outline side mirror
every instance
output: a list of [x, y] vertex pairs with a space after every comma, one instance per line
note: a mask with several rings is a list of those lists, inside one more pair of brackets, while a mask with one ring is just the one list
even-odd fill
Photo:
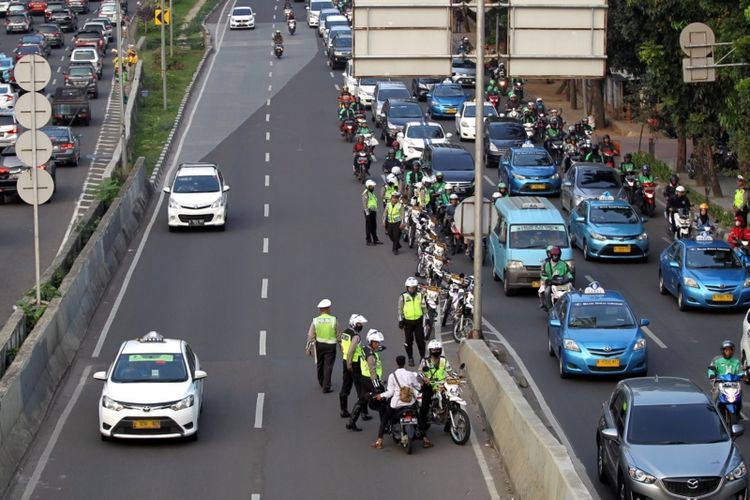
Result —
[[194, 380], [199, 380], [203, 379], [207, 377], [207, 373], [205, 371], [201, 370], [196, 370], [194, 374]]
[[600, 432], [601, 436], [607, 439], [611, 440], [615, 440], [619, 439], [619, 434], [616, 428], [605, 428]]
[[735, 424], [731, 426], [731, 433], [733, 438], [741, 436], [744, 434], [744, 427], [739, 424]]
[[224, 185], [223, 188], [223, 192], [226, 192], [230, 190], [230, 186], [228, 185]]
[[650, 324], [650, 320], [646, 318], [642, 318], [640, 321], [640, 326], [644, 327], [649, 325]]
[[447, 137], [448, 139], [453, 137], [453, 134], [451, 133], [446, 133], [445, 135], [446, 139]]
[[559, 319], [555, 318], [554, 319], [550, 319], [548, 323], [550, 327], [556, 328], [560, 328], [561, 327], [561, 323]]
[[573, 185], [571, 181], [563, 181], [562, 185], [565, 187], [572, 187], [572, 185]]
[[92, 377], [97, 380], [104, 381], [108, 380], [107, 379], [107, 372], [105, 371], [98, 371], [93, 373]]
[[163, 192], [167, 193], [171, 193], [171, 188], [167, 186], [166, 185], [163, 189]]
[[669, 263], [669, 267], [672, 268], [677, 269], [679, 268], [679, 264], [675, 261], [674, 260], [670, 260]]

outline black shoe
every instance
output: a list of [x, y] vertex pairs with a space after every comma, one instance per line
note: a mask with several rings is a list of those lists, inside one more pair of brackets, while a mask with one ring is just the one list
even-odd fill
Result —
[[363, 421], [367, 421], [372, 420], [373, 417], [371, 415], [367, 414], [363, 414], [361, 418], [362, 418]]
[[371, 246], [373, 244], [369, 241], [367, 241], [366, 244], [367, 246]]
[[323, 391], [324, 394], [333, 392], [332, 388], [330, 387], [326, 387], [328, 388], [324, 388]]
[[342, 410], [340, 413], [340, 417], [343, 418], [350, 418], [351, 416], [348, 410]]
[[398, 255], [398, 250], [394, 250], [392, 251], [393, 255]]
[[382, 242], [378, 240], [379, 241], [376, 241], [372, 244], [375, 245], [381, 245], [384, 243]]
[[346, 425], [346, 429], [356, 432], [361, 432], [362, 430], [361, 428], [357, 427], [355, 423], [354, 423], [351, 422]]
[[410, 367], [414, 367], [415, 366], [415, 362], [414, 362], [413, 358], [409, 358], [409, 359], [408, 363]]

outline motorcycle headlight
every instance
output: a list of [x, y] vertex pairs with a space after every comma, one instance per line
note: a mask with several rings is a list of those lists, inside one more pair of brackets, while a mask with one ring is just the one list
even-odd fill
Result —
[[699, 288], [698, 282], [694, 279], [690, 277], [686, 276], [683, 278], [683, 282], [685, 286], [693, 288]]
[[520, 174], [514, 173], [513, 172], [513, 177], [518, 180], [525, 180], [526, 178], [526, 176]]
[[732, 481], [746, 477], [746, 467], [744, 462], [740, 462], [740, 464], [736, 467], [729, 473], [724, 476], [728, 481]]
[[497, 146], [494, 143], [490, 142], [489, 145], [489, 150], [493, 152], [499, 152], [499, 150]]
[[746, 278], [743, 284], [743, 287], [746, 288], [750, 287], [750, 278]]
[[628, 472], [631, 478], [636, 481], [641, 483], [648, 484], [652, 484], [656, 481], [655, 477], [636, 467], [628, 467]]
[[211, 208], [219, 208], [223, 206], [223, 197], [219, 197], [211, 206]]
[[594, 240], [603, 241], [607, 239], [606, 237], [596, 232], [591, 231], [590, 235]]
[[178, 411], [192, 407], [194, 404], [194, 395], [190, 395], [171, 405], [170, 408], [174, 411]]
[[647, 240], [648, 238], [648, 236], [646, 232], [644, 232], [636, 238], [638, 239], [636, 240]]
[[123, 405], [105, 395], [103, 395], [101, 402], [103, 407], [110, 410], [117, 411], [121, 411], [124, 407]]
[[581, 350], [579, 346], [574, 340], [568, 339], [564, 339], [563, 344], [564, 349], [567, 350], [571, 351], [580, 352]]
[[511, 261], [508, 261], [507, 266], [509, 270], [523, 270], [525, 267], [522, 261], [513, 260], [509, 260]]
[[646, 340], [645, 338], [641, 338], [637, 340], [636, 341], [633, 347], [633, 350], [636, 351], [644, 349], [646, 346]]
[[175, 199], [171, 198], [169, 200], [169, 208], [178, 209], [182, 207], [180, 205]]

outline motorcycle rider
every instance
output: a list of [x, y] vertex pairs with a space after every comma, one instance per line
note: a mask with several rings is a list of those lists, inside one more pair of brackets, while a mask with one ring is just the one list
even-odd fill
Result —
[[449, 197], [449, 202], [446, 206], [442, 224], [442, 231], [444, 235], [448, 237], [452, 235], [452, 231], [451, 226], [455, 218], [455, 211], [458, 205], [459, 199], [458, 194], [452, 193]]
[[417, 183], [421, 183], [422, 179], [424, 178], [424, 174], [421, 170], [421, 163], [418, 161], [414, 161], [412, 164], [412, 169], [406, 173], [404, 180], [405, 191], [410, 194], [414, 192], [415, 186]]
[[557, 121], [551, 121], [547, 127], [545, 131], [545, 149], [550, 150], [552, 142], [557, 140], [561, 140], [564, 134], [560, 129]]
[[699, 211], [695, 218], [694, 223], [694, 227], [698, 233], [700, 232], [707, 228], [711, 234], [716, 229], [710, 219], [709, 212], [709, 206], [706, 202], [699, 204]]
[[591, 147], [591, 151], [585, 156], [584, 161], [589, 162], [600, 163], [604, 163], [605, 160], [604, 157], [599, 150], [599, 146], [595, 144]]
[[510, 196], [509, 194], [508, 187], [506, 183], [502, 181], [500, 181], [497, 186], [497, 191], [500, 195], [500, 198], [508, 197]]
[[497, 84], [496, 80], [492, 79], [491, 78], [485, 90], [485, 93], [487, 97], [492, 96], [499, 96], [500, 92], [500, 89]]
[[360, 96], [357, 95], [353, 97], [353, 100], [351, 104], [351, 107], [355, 114], [355, 116], [358, 115], [362, 114], [363, 115], [365, 113], [363, 103], [362, 105]]
[[392, 169], [395, 167], [402, 167], [402, 161], [397, 158], [395, 150], [389, 150], [383, 164], [383, 173], [392, 173]]
[[676, 196], [676, 189], [679, 184], [679, 177], [675, 174], [671, 174], [668, 185], [664, 188], [664, 196], [666, 199], [667, 205], [671, 199]]
[[746, 229], [745, 221], [741, 215], [735, 216], [734, 226], [727, 236], [727, 241], [734, 249], [741, 245], [740, 241], [750, 241], [750, 230]]
[[567, 263], [561, 259], [561, 249], [557, 246], [553, 246], [549, 251], [550, 259], [544, 262], [541, 271], [541, 281], [539, 290], [539, 294], [541, 301], [540, 308], [547, 310], [551, 305], [551, 289], [550, 282], [554, 276], [566, 276], [569, 280], [573, 280], [573, 275]]
[[342, 137], [344, 134], [344, 125], [347, 120], [355, 121], [355, 114], [348, 101], [343, 101], [341, 106], [339, 110], [338, 116], [340, 123], [340, 130]]
[[402, 162], [405, 160], [405, 155], [402, 149], [401, 149], [399, 141], [395, 140], [394, 140], [391, 145], [392, 149], [390, 150], [393, 151], [395, 155], [395, 158]]
[[283, 36], [280, 30], [276, 30], [273, 35], [273, 44], [276, 45], [282, 45], [283, 47]]
[[516, 93], [512, 91], [508, 95], [508, 100], [506, 103], [505, 110], [506, 114], [514, 110], [519, 110], [522, 105]]
[[[434, 339], [429, 342], [428, 347], [429, 356], [422, 360], [420, 364], [420, 370], [424, 379], [424, 383], [422, 389], [422, 403], [420, 409], [420, 425], [422, 425], [422, 433], [426, 434], [426, 425], [428, 421], [428, 417], [434, 394], [439, 394], [448, 374], [452, 369], [446, 357], [442, 355], [442, 343], [438, 340]], [[427, 448], [433, 446], [425, 435], [424, 440], [424, 447]]]
[[742, 175], [737, 175], [737, 187], [734, 194], [733, 200], [733, 206], [735, 210], [735, 215], [740, 215], [747, 220], [748, 208], [748, 190], [746, 186], [746, 181]]
[[425, 342], [423, 324], [423, 317], [427, 312], [424, 295], [418, 291], [418, 287], [419, 283], [415, 277], [409, 277], [405, 282], [406, 291], [400, 294], [398, 302], [398, 325], [400, 329], [403, 329], [405, 337], [404, 347], [409, 361], [409, 366], [414, 366], [413, 347], [414, 340], [416, 342], [420, 358], [424, 358], [425, 348]]
[[[341, 390], [339, 394], [340, 402], [340, 414], [341, 418], [350, 418], [351, 416], [348, 410], [348, 398], [353, 385], [358, 399], [362, 396], [360, 359], [363, 354], [362, 348], [360, 344], [360, 334], [363, 328], [368, 322], [364, 316], [355, 313], [350, 316], [348, 328], [343, 331], [341, 335], [341, 346], [343, 365], [343, 378]], [[363, 420], [369, 420], [372, 418], [368, 412], [367, 405], [362, 410], [362, 416]]]
[[686, 195], [686, 189], [682, 186], [677, 186], [675, 189], [675, 196], [670, 199], [667, 208], [667, 210], [669, 217], [670, 226], [672, 234], [676, 231], [678, 222], [677, 219], [679, 210], [684, 209], [689, 213], [691, 206], [689, 198]]
[[404, 218], [404, 209], [400, 201], [401, 195], [398, 191], [391, 194], [390, 201], [386, 206], [383, 212], [383, 223], [387, 233], [392, 242], [392, 253], [397, 256], [401, 246], [400, 242], [401, 238], [401, 232], [404, 226], [403, 222]]
[[390, 173], [386, 176], [386, 182], [381, 192], [381, 196], [384, 206], [386, 205], [387, 201], [391, 199], [391, 196], [399, 191], [398, 178], [394, 174]]
[[[353, 146], [353, 168], [356, 173], [357, 161], [357, 157], [359, 153], [363, 152], [368, 152], [368, 147], [366, 143], [363, 135], [357, 135], [356, 141]], [[367, 162], [365, 166], [366, 175], [369, 176], [370, 158], [369, 153], [367, 156]]]
[[422, 181], [422, 186], [418, 189], [416, 194], [419, 205], [424, 209], [428, 210], [433, 211], [431, 191], [432, 191], [432, 180], [433, 180], [431, 176], [425, 176]]
[[537, 97], [535, 103], [535, 111], [537, 115], [546, 114], [545, 105], [542, 98], [541, 97]]
[[747, 376], [743, 370], [740, 360], [734, 357], [735, 344], [729, 340], [724, 340], [721, 345], [721, 355], [714, 357], [710, 363], [707, 376], [712, 382], [718, 377], [724, 375], [735, 375], [740, 376], [746, 380]]
[[608, 153], [612, 156], [617, 156], [618, 152], [615, 145], [611, 141], [609, 134], [605, 134], [602, 139], [602, 141], [599, 145], [599, 148], [603, 155]]
[[359, 415], [364, 413], [364, 407], [368, 405], [374, 395], [384, 391], [381, 383], [382, 375], [382, 363], [380, 352], [386, 348], [383, 346], [384, 336], [380, 331], [371, 328], [366, 335], [366, 345], [362, 349], [362, 353], [359, 360], [360, 364], [360, 380], [362, 391], [362, 395], [358, 400], [352, 409], [350, 419], [346, 426], [347, 429], [357, 432], [363, 430], [356, 425]]
[[623, 178], [629, 174], [633, 174], [635, 171], [635, 165], [632, 160], [632, 154], [628, 153], [624, 155], [623, 161], [619, 164], [619, 170]]
[[[417, 401], [415, 396], [422, 388], [416, 373], [409, 371], [404, 368], [406, 363], [406, 357], [399, 354], [396, 358], [397, 369], [389, 375], [387, 382], [387, 387], [386, 391], [375, 396], [376, 399], [385, 401], [385, 407], [381, 418], [376, 441], [370, 445], [374, 448], [379, 449], [383, 449], [383, 437], [386, 428], [398, 414], [401, 409], [407, 407], [416, 405]], [[409, 400], [404, 401], [401, 397], [401, 393], [404, 388], [408, 388], [411, 395]]]

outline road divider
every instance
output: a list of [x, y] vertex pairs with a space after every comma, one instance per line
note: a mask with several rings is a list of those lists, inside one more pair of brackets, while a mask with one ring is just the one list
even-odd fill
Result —
[[575, 469], [568, 451], [548, 430], [529, 404], [513, 380], [482, 340], [464, 340], [460, 346], [459, 357], [466, 366], [469, 381], [478, 399], [490, 432], [505, 465], [516, 491], [522, 491], [525, 498], [543, 498], [549, 500], [585, 500], [593, 499], [584, 482]]

